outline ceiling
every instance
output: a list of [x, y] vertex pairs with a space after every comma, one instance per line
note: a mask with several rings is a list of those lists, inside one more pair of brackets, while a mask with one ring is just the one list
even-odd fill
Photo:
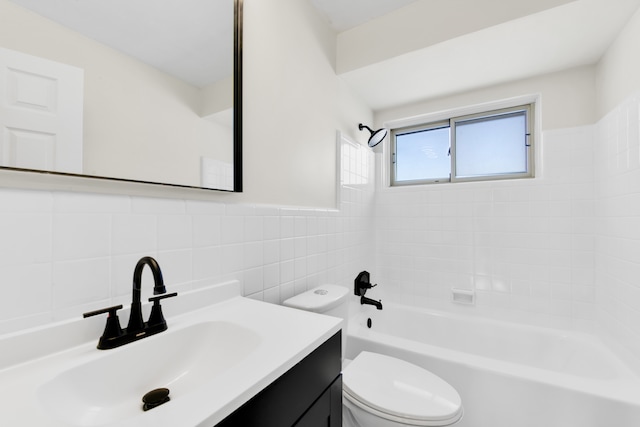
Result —
[[[448, 0], [311, 0], [338, 32], [337, 74], [376, 111], [557, 71], [597, 63], [640, 4], [639, 0]], [[370, 52], [369, 58], [358, 58], [362, 52]], [[479, 28], [478, 21], [487, 23]], [[510, 14], [504, 12], [510, 6]], [[367, 13], [358, 13], [367, 8]]]
[[312, 4], [328, 18], [330, 24], [336, 31], [341, 32], [352, 28], [393, 11], [418, 0], [309, 0]]

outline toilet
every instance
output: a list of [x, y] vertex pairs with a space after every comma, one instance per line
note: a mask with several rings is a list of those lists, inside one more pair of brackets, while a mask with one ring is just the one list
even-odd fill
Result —
[[[425, 369], [400, 359], [377, 353], [363, 351], [352, 360], [343, 360], [342, 378], [343, 382], [343, 427], [389, 427], [412, 426], [449, 426], [455, 424], [462, 418], [463, 410], [460, 396], [452, 386], [439, 377]], [[337, 285], [323, 285], [287, 299], [283, 304], [290, 307], [344, 318], [342, 340], [344, 356], [348, 315], [348, 289]]]

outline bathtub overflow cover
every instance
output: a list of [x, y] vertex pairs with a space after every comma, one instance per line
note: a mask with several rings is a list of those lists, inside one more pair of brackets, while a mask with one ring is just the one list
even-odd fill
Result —
[[328, 291], [323, 289], [319, 289], [313, 292], [316, 294], [321, 295], [325, 295], [329, 292]]

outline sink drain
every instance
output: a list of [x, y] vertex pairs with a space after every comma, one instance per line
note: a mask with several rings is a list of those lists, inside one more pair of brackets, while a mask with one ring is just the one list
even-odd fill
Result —
[[170, 392], [168, 388], [158, 388], [153, 390], [152, 390], [145, 394], [142, 399], [143, 403], [143, 410], [146, 411], [152, 409], [165, 403], [170, 400], [169, 393]]

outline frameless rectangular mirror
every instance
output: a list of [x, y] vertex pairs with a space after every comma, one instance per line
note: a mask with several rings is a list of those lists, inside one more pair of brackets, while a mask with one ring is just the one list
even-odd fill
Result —
[[240, 192], [242, 187], [242, 0], [100, 0], [81, 2], [74, 0], [0, 0], [0, 168], [4, 170], [50, 174]]

